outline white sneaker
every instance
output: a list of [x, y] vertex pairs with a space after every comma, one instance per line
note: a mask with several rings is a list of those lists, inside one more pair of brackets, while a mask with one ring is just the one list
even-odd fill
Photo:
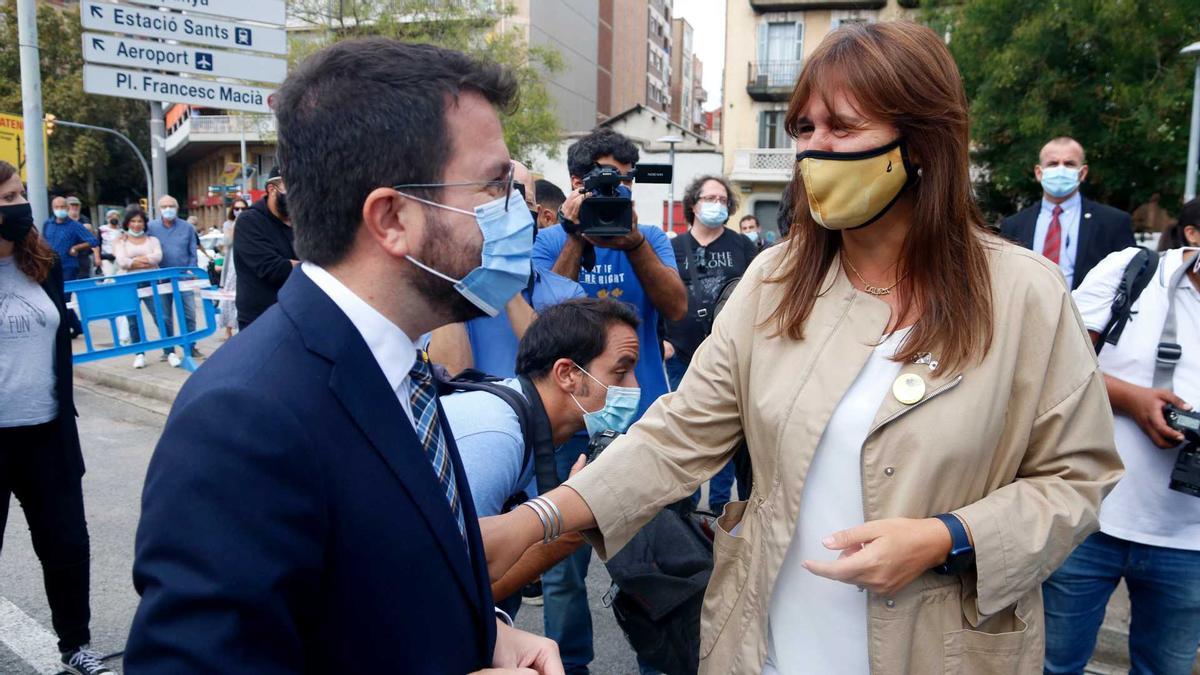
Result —
[[168, 355], [167, 359], [170, 366], [176, 368], [180, 367], [182, 362], [179, 356], [174, 353]]
[[133, 365], [133, 368], [138, 369], [142, 369], [146, 367], [145, 356], [139, 353], [135, 357]]

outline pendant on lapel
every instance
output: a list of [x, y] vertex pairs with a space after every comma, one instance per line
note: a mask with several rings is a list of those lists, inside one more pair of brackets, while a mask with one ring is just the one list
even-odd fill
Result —
[[912, 373], [907, 373], [899, 376], [894, 383], [892, 389], [893, 396], [901, 403], [907, 405], [912, 405], [920, 401], [924, 398], [926, 391], [926, 382], [919, 376]]
[[1092, 218], [1092, 214], [1089, 212], [1084, 214], [1084, 218], [1087, 219], [1088, 219]]
[[939, 363], [930, 352], [923, 352], [916, 355], [912, 360], [913, 364], [923, 365], [927, 365], [930, 370], [937, 370]]

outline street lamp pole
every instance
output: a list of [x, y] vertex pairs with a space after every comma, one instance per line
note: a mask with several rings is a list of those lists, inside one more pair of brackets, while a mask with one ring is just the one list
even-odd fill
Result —
[[145, 157], [137, 146], [128, 137], [113, 129], [81, 123], [60, 120], [55, 120], [55, 124], [64, 126], [103, 132], [117, 136], [132, 149], [139, 160], [145, 173], [147, 196], [147, 210], [152, 218], [153, 210], [157, 203], [153, 200], [153, 183], [151, 177], [152, 173]]
[[[1197, 191], [1197, 166], [1200, 161], [1200, 58], [1196, 59], [1191, 120], [1188, 153], [1184, 199], [1185, 203], [1195, 198]], [[1181, 50], [1181, 54], [1200, 56], [1200, 42], [1196, 42]]]
[[675, 145], [684, 141], [681, 137], [670, 135], [658, 138], [657, 142], [668, 144], [670, 149], [670, 163], [672, 170], [672, 175], [668, 190], [668, 215], [667, 232], [673, 232], [674, 208], [674, 189]]

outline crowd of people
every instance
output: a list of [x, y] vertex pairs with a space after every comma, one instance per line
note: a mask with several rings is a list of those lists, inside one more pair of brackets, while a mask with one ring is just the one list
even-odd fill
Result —
[[[1200, 417], [1191, 412], [1200, 388], [1200, 200], [1163, 227], [1158, 253], [1136, 248], [1130, 215], [1086, 198], [1087, 151], [1069, 136], [1048, 139], [1031, 171], [1042, 199], [991, 230], [971, 195], [967, 98], [942, 38], [915, 23], [852, 24], [831, 33], [806, 62], [787, 109], [786, 128], [797, 144], [796, 176], [784, 200], [776, 242], [750, 214], [731, 224], [739, 195], [724, 175], [690, 176], [683, 194], [684, 235], [632, 220], [622, 234], [589, 232], [587, 177], [611, 168], [622, 176], [616, 195], [630, 196], [639, 146], [604, 126], [570, 145], [567, 176], [538, 178], [507, 153], [499, 113], [517, 102], [514, 74], [447, 49], [375, 38], [337, 43], [303, 60], [276, 94], [279, 164], [258, 202], [234, 201], [223, 229], [221, 325], [231, 337], [184, 385], [147, 472], [132, 573], [140, 601], [125, 651], [125, 672], [587, 673], [594, 655], [586, 572], [594, 554], [611, 565], [617, 613], [644, 673], [1081, 673], [1091, 657], [1109, 597], [1123, 579], [1130, 590], [1132, 673], [1189, 674], [1200, 646], [1200, 466]], [[89, 675], [109, 672], [88, 644], [88, 543], [80, 483], [83, 467], [71, 395], [70, 340], [79, 329], [61, 285], [92, 261], [105, 275], [196, 265], [198, 240], [166, 195], [154, 220], [132, 206], [91, 231], [69, 198], [53, 199], [54, 217], [36, 229], [16, 171], [0, 162], [0, 390], [13, 402], [0, 411], [0, 528], [10, 493], [20, 498], [42, 564], [65, 669]], [[544, 638], [512, 627], [523, 595], [544, 604]], [[184, 291], [182, 329], [195, 330], [195, 297]], [[143, 341], [144, 320], [126, 318], [131, 342]]]

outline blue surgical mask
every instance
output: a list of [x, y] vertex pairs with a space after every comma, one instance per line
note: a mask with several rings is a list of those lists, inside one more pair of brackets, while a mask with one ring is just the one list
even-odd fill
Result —
[[698, 217], [701, 223], [708, 227], [715, 229], [724, 226], [728, 219], [728, 210], [725, 204], [707, 202], [701, 202], [699, 215]]
[[163, 220], [174, 220], [177, 215], [177, 210], [174, 208], [162, 208], [161, 211], [161, 215]]
[[135, 238], [141, 238], [146, 236], [145, 230], [140, 231], [128, 230], [127, 234]]
[[753, 232], [744, 233], [746, 237], [748, 237], [751, 242], [757, 243], [759, 240], [759, 233], [755, 231], [751, 231]]
[[1046, 193], [1057, 198], [1066, 197], [1079, 188], [1081, 169], [1064, 166], [1043, 168], [1041, 184]]
[[53, 215], [58, 219], [62, 220], [68, 218], [68, 211], [64, 209], [53, 209]]
[[505, 197], [500, 197], [469, 211], [426, 200], [404, 193], [407, 197], [431, 206], [474, 216], [483, 235], [482, 263], [461, 280], [457, 280], [427, 266], [411, 256], [406, 257], [411, 263], [432, 274], [453, 283], [456, 290], [474, 305], [492, 317], [497, 316], [509, 300], [527, 286], [531, 272], [531, 259], [534, 224], [519, 192], [514, 190], [508, 198], [511, 208], [505, 212]]
[[583, 413], [583, 417], [586, 429], [590, 437], [610, 429], [624, 434], [632, 423], [636, 415], [640, 398], [640, 388], [632, 387], [609, 386], [602, 383], [576, 363], [580, 371], [607, 390], [605, 406], [596, 412], [587, 412], [572, 394], [572, 398]]

